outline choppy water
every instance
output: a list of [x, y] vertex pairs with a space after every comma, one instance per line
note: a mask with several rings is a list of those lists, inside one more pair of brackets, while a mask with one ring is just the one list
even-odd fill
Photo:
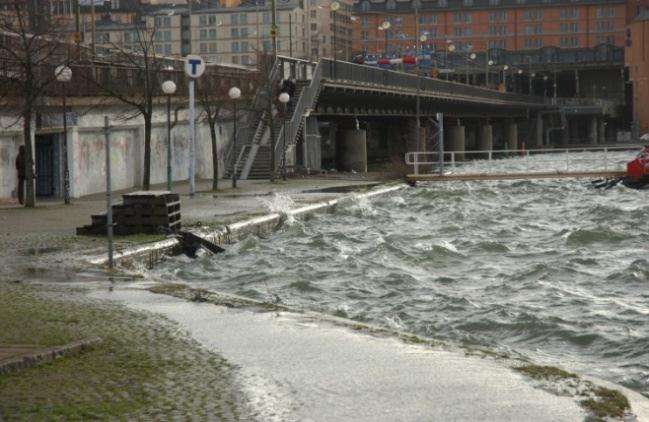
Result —
[[265, 300], [278, 296], [285, 303], [457, 342], [485, 346], [494, 350], [522, 354], [540, 363], [551, 364], [618, 382], [649, 395], [649, 271], [648, 240], [649, 192], [631, 190], [621, 187], [605, 191], [593, 189], [586, 180], [451, 183], [422, 185], [372, 200], [360, 200], [329, 215], [303, 222], [293, 221], [265, 240], [250, 236], [216, 258], [204, 257], [194, 261], [181, 257], [172, 259], [156, 270], [201, 286]]

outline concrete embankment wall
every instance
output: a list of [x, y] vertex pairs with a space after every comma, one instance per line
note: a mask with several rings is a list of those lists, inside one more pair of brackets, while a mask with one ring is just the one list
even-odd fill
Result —
[[[261, 235], [270, 233], [277, 229], [287, 219], [299, 219], [306, 218], [314, 214], [333, 210], [336, 206], [341, 205], [360, 198], [369, 198], [402, 189], [406, 187], [405, 183], [380, 187], [367, 192], [348, 195], [339, 198], [311, 204], [294, 209], [284, 213], [270, 213], [266, 215], [252, 218], [220, 227], [210, 230], [195, 230], [191, 232], [211, 242], [222, 246], [234, 243], [250, 234]], [[162, 241], [125, 250], [115, 254], [114, 259], [118, 265], [127, 266], [133, 266], [144, 265], [151, 268], [165, 255], [171, 254], [180, 244], [176, 239], [170, 238]], [[89, 258], [90, 263], [97, 265], [107, 265], [108, 260], [107, 255]]]
[[[105, 150], [104, 115], [110, 116], [112, 185], [114, 190], [126, 189], [141, 186], [143, 174], [144, 142], [144, 122], [143, 117], [125, 118], [133, 115], [133, 109], [122, 106], [107, 106], [90, 109], [72, 108], [68, 120], [68, 155], [71, 195], [77, 197], [105, 191]], [[22, 122], [2, 111], [0, 119], [3, 129], [0, 133], [0, 199], [16, 197], [17, 177], [15, 162], [19, 146], [23, 144]], [[45, 139], [53, 144], [52, 159], [54, 190], [54, 197], [62, 197], [63, 166], [62, 161], [63, 141], [62, 119], [53, 114], [50, 119], [33, 125], [33, 144], [35, 153]], [[154, 110], [151, 143], [151, 184], [165, 183], [167, 175], [167, 127], [166, 106], [161, 106]], [[172, 131], [172, 167], [174, 180], [187, 180], [189, 173], [189, 137], [187, 111], [182, 109], [178, 114], [178, 120]], [[211, 140], [208, 124], [197, 119], [196, 128], [196, 176], [200, 178], [211, 178], [213, 169]], [[220, 174], [223, 174], [225, 156], [232, 136], [232, 121], [228, 119], [217, 126], [217, 138]], [[42, 177], [45, 171], [35, 166], [37, 177]], [[197, 107], [197, 116], [201, 109]]]

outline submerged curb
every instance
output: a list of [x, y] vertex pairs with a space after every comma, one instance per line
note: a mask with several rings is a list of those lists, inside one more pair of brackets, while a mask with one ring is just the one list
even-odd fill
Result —
[[44, 348], [16, 357], [7, 359], [0, 361], [0, 375], [3, 375], [40, 364], [52, 361], [67, 356], [78, 354], [92, 349], [102, 341], [98, 338], [90, 338], [73, 342], [60, 346]]
[[[403, 189], [408, 185], [400, 183], [395, 185], [383, 186], [366, 192], [347, 195], [334, 199], [307, 205], [282, 213], [277, 212], [258, 217], [248, 219], [230, 224], [211, 230], [192, 230], [192, 233], [220, 246], [235, 243], [249, 234], [260, 235], [268, 234], [280, 227], [285, 220], [290, 218], [301, 219], [306, 218], [316, 213], [329, 211], [342, 203], [356, 199], [370, 198]], [[165, 256], [171, 253], [181, 245], [176, 238], [169, 238], [164, 240], [123, 250], [114, 254], [114, 263], [125, 267], [141, 265], [151, 268]], [[108, 257], [104, 255], [91, 257], [88, 261], [93, 265], [104, 266], [108, 265]]]

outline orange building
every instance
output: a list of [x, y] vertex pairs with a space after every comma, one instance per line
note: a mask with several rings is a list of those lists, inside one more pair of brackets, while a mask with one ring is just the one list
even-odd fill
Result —
[[626, 47], [625, 56], [626, 63], [629, 71], [629, 79], [633, 87], [633, 99], [632, 103], [634, 128], [639, 135], [649, 133], [649, 8], [646, 7], [644, 10], [640, 10], [638, 16], [629, 25], [629, 40]]
[[[421, 0], [409, 1], [385, 0], [359, 0], [354, 5], [353, 50], [358, 53], [364, 52], [369, 55], [384, 54], [399, 54], [415, 47], [417, 37], [422, 41], [422, 45], [440, 51], [452, 43], [457, 51], [484, 51], [488, 49], [528, 50], [546, 47], [582, 48], [605, 44], [624, 46], [626, 17], [636, 6], [634, 0], [584, 0], [580, 1], [542, 0]], [[413, 8], [416, 3], [420, 5], [417, 11]], [[419, 35], [415, 24], [418, 19]]]

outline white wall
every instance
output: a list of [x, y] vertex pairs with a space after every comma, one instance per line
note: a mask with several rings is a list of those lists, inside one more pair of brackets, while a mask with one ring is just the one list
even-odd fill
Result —
[[[141, 186], [143, 170], [144, 142], [144, 122], [141, 116], [127, 120], [123, 119], [131, 110], [123, 106], [112, 106], [93, 109], [79, 114], [77, 124], [68, 128], [68, 134], [71, 192], [74, 198], [86, 195], [105, 191], [105, 152], [104, 115], [109, 115], [112, 128], [110, 133], [111, 149], [112, 188], [118, 190]], [[22, 142], [21, 126], [16, 125], [12, 131], [0, 130], [0, 199], [10, 198], [17, 185], [17, 178], [14, 162], [19, 146]], [[167, 157], [166, 142], [167, 136], [166, 107], [162, 106], [154, 113], [151, 144], [151, 184], [165, 183], [167, 175]], [[182, 111], [178, 113], [178, 122], [172, 130], [172, 159], [173, 177], [175, 181], [188, 179], [189, 159], [189, 143], [187, 113]], [[196, 128], [196, 178], [212, 178], [212, 158], [210, 132], [207, 124], [197, 121]], [[231, 121], [226, 121], [217, 130], [219, 157], [219, 174], [223, 175], [224, 159], [231, 137]], [[5, 124], [11, 119], [0, 116], [0, 123]]]

